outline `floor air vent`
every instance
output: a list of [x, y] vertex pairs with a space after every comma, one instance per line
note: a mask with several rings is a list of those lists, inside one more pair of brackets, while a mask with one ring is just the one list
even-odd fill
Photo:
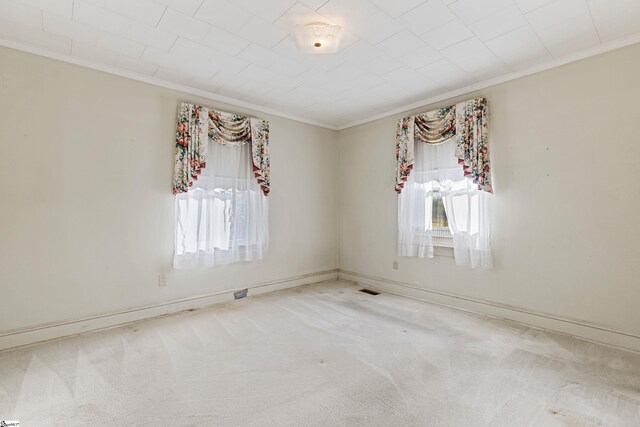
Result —
[[237, 291], [233, 293], [234, 299], [236, 300], [247, 297], [248, 293], [248, 289], [242, 289], [244, 290]]
[[374, 290], [364, 289], [360, 289], [359, 292], [368, 293], [366, 294], [375, 295], [379, 295], [379, 292], [373, 291]]

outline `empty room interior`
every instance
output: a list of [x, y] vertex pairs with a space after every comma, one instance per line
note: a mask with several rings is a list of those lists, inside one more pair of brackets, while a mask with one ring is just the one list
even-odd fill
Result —
[[0, 0], [0, 426], [640, 426], [640, 0]]

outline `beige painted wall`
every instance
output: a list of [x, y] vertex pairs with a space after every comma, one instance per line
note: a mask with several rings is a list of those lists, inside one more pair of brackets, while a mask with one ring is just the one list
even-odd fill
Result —
[[[16, 51], [0, 48], [0, 224], [0, 331], [171, 300], [337, 268], [337, 198], [334, 190], [337, 178], [337, 139], [334, 131], [251, 111]], [[172, 270], [173, 242], [173, 197], [171, 193], [176, 108], [183, 100], [211, 105], [224, 110], [251, 114], [271, 120], [272, 190], [270, 197], [270, 249], [267, 258], [260, 262], [235, 264], [208, 270], [186, 272]], [[158, 273], [168, 274], [168, 287], [158, 287]]]
[[396, 195], [393, 189], [395, 158], [394, 136], [396, 120], [412, 111], [339, 132], [341, 230], [340, 269], [389, 279], [419, 287], [595, 323], [638, 335], [640, 331], [640, 170], [637, 163], [640, 158], [640, 44], [630, 47], [496, 86], [465, 96], [415, 110], [424, 111], [476, 96], [486, 96], [490, 103], [490, 137], [495, 187], [492, 236], [495, 268], [489, 272], [456, 267], [451, 257], [440, 257], [430, 260], [400, 258], [398, 271], [392, 269], [396, 248]]
[[[0, 331], [151, 304], [336, 268], [347, 270], [402, 282], [428, 289], [593, 323], [640, 335], [640, 215], [639, 137], [634, 132], [640, 122], [640, 82], [640, 44], [417, 110], [423, 111], [474, 96], [487, 96], [491, 107], [491, 138], [496, 194], [493, 218], [494, 269], [487, 272], [456, 267], [449, 256], [428, 260], [400, 258], [399, 270], [392, 270], [396, 244], [396, 196], [393, 190], [395, 120], [407, 113], [336, 132], [219, 103], [12, 50], [0, 48], [0, 198], [0, 297], [5, 304], [0, 312]], [[189, 272], [172, 270], [173, 236], [173, 200], [170, 193], [176, 107], [182, 99], [270, 119], [272, 132], [271, 248], [264, 261]], [[168, 274], [168, 287], [158, 288], [158, 273]]]

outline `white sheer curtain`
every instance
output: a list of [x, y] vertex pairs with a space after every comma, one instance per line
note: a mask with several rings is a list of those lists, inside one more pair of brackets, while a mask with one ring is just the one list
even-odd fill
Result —
[[449, 226], [453, 237], [454, 253], [456, 265], [467, 265], [473, 267], [492, 268], [492, 258], [490, 244], [490, 205], [492, 194], [479, 190], [475, 184], [466, 178], [460, 181], [448, 183], [443, 192], [443, 198]]
[[212, 267], [216, 265], [242, 261], [249, 261], [262, 259], [266, 253], [268, 245], [268, 198], [263, 193], [254, 176], [252, 167], [251, 148], [249, 143], [239, 146], [218, 144], [209, 139], [207, 164], [189, 192], [177, 194], [175, 200], [176, 224], [174, 268]]
[[434, 256], [432, 229], [432, 209], [434, 197], [442, 197], [450, 230], [453, 236], [455, 264], [476, 267], [492, 268], [490, 242], [490, 200], [491, 194], [478, 190], [476, 185], [466, 178], [455, 154], [455, 138], [438, 144], [415, 143], [415, 159], [414, 168], [399, 196], [398, 207], [398, 256], [429, 258]]

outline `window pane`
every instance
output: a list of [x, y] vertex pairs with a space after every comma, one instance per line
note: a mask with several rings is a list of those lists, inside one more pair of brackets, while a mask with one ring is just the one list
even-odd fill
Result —
[[432, 229], [441, 228], [447, 228], [449, 227], [444, 205], [440, 192], [434, 192], [432, 199]]

